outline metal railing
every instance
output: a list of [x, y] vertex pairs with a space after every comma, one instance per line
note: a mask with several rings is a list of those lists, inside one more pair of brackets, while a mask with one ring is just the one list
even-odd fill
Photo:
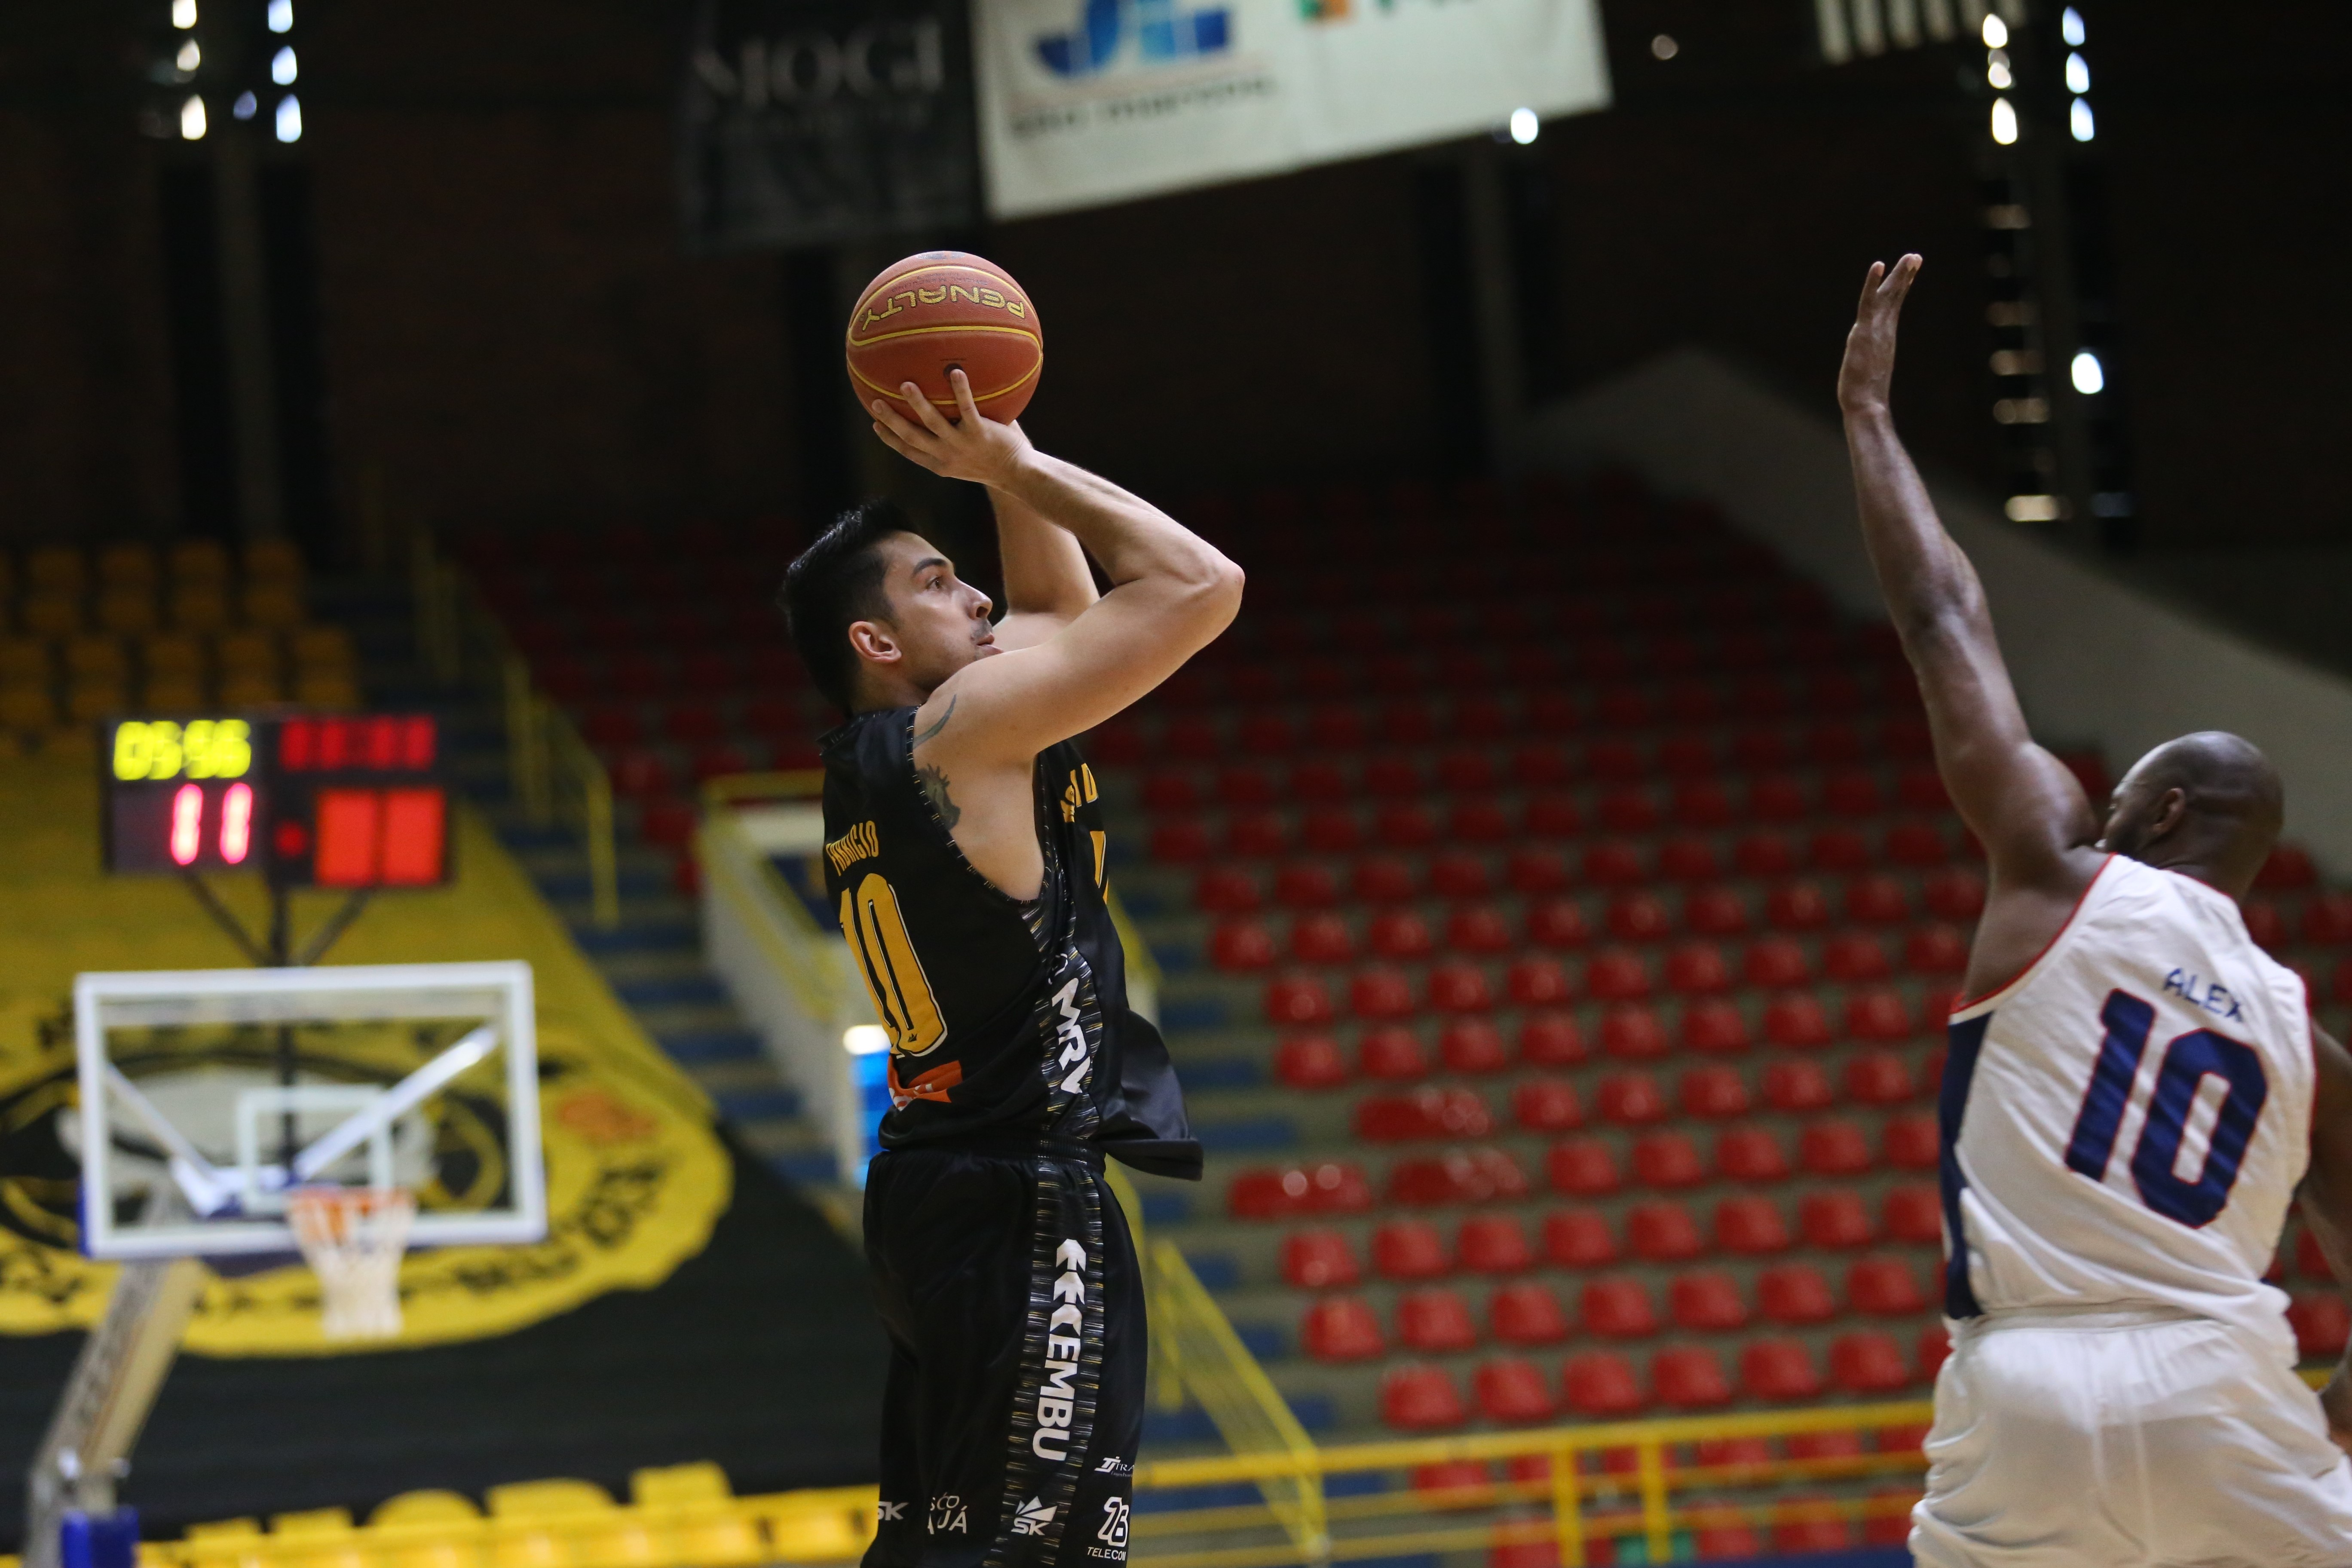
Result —
[[417, 647], [429, 669], [443, 684], [470, 686], [499, 702], [506, 731], [510, 784], [528, 820], [537, 826], [561, 820], [579, 836], [588, 861], [592, 920], [601, 928], [613, 930], [620, 921], [614, 798], [609, 773], [561, 707], [533, 687], [530, 668], [461, 568], [440, 555], [428, 533], [419, 531], [412, 545], [411, 574]]

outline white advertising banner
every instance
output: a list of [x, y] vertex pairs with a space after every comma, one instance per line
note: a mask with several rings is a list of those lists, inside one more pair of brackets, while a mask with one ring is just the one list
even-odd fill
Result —
[[972, 0], [982, 149], [992, 214], [1013, 218], [1255, 175], [1495, 129], [1520, 107], [1548, 117], [1605, 107], [1610, 92], [1596, 0]]

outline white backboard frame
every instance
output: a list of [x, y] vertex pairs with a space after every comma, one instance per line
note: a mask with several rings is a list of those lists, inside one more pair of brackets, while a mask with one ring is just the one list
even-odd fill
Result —
[[282, 1216], [201, 1219], [154, 1226], [118, 1226], [110, 1201], [91, 1201], [112, 1191], [110, 1110], [120, 1101], [106, 1049], [108, 1029], [168, 1023], [259, 1024], [477, 1018], [494, 1027], [505, 1059], [509, 1208], [488, 1214], [417, 1214], [409, 1246], [520, 1245], [541, 1240], [547, 1230], [547, 1200], [541, 1138], [533, 981], [528, 963], [510, 962], [153, 972], [100, 972], [78, 974], [74, 988], [83, 1193], [81, 1249], [93, 1259], [121, 1260], [296, 1252], [295, 1236]]

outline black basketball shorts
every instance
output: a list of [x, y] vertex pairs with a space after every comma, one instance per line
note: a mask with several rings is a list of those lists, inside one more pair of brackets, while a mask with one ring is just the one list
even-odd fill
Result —
[[1142, 1423], [1147, 1361], [1144, 1291], [1127, 1222], [1100, 1173], [1082, 1160], [918, 1148], [885, 1152], [871, 1163], [865, 1200], [865, 1245], [891, 1349], [883, 1421], [877, 1533], [864, 1560], [865, 1568], [1111, 1568], [1127, 1561], [1132, 1474]]

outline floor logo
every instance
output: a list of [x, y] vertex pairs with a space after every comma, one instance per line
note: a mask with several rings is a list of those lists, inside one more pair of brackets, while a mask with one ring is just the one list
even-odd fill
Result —
[[1085, 0], [1076, 27], [1067, 32], [1045, 35], [1034, 40], [1038, 55], [1049, 70], [1060, 77], [1084, 77], [1108, 69], [1130, 36], [1140, 61], [1147, 65], [1163, 64], [1226, 52], [1232, 46], [1231, 11], [1223, 5], [1182, 9], [1175, 0]]

